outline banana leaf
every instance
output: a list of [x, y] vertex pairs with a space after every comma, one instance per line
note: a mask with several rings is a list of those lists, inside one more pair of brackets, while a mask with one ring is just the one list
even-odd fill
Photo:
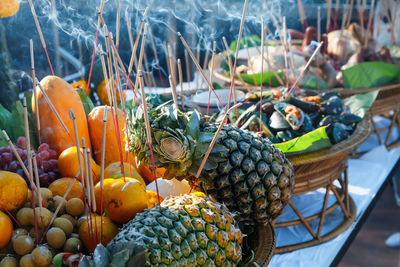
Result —
[[[275, 76], [273, 72], [269, 72], [267, 71], [263, 73], [263, 84], [266, 85], [271, 85], [271, 87], [276, 87], [281, 85], [278, 80]], [[244, 82], [254, 85], [260, 85], [261, 77], [261, 73], [258, 73], [254, 74], [242, 74], [240, 75]], [[283, 80], [284, 80], [284, 75], [282, 71], [277, 71], [278, 76]]]
[[328, 89], [328, 87], [323, 79], [318, 79], [318, 77], [312, 76], [306, 81], [306, 82], [304, 86], [302, 87], [309, 89], [319, 89], [324, 90]]
[[[252, 35], [252, 36], [243, 37], [241, 40], [240, 45], [240, 49], [244, 48], [245, 44], [249, 47], [253, 47], [255, 45], [253, 45], [254, 43], [259, 46], [261, 45], [261, 41], [260, 37], [256, 35]], [[235, 52], [237, 47], [237, 40], [236, 40], [231, 43], [230, 48], [231, 51]]]
[[94, 109], [94, 105], [92, 101], [89, 96], [87, 96], [84, 90], [80, 88], [78, 88], [77, 91], [79, 95], [83, 105], [85, 112], [86, 116], [88, 116], [90, 112]]
[[326, 126], [317, 129], [301, 136], [286, 142], [274, 144], [275, 147], [279, 149], [286, 154], [297, 153], [301, 152], [302, 153], [307, 153], [312, 152], [331, 147], [332, 144], [327, 134], [326, 130]]
[[[0, 130], [4, 130], [9, 134], [7, 135], [12, 135], [13, 126], [8, 122], [11, 122], [12, 121], [12, 117], [11, 112], [4, 107], [2, 106], [4, 105], [0, 104]], [[6, 146], [8, 145], [2, 133], [0, 136], [0, 146]]]
[[350, 89], [353, 88], [365, 88], [381, 86], [400, 82], [400, 66], [393, 64], [382, 62], [364, 62], [349, 68], [342, 71], [343, 79], [343, 86]]
[[351, 113], [363, 118], [364, 116], [367, 112], [374, 102], [380, 90], [376, 90], [365, 94], [357, 94], [347, 98], [343, 100], [344, 107], [345, 106], [349, 108]]

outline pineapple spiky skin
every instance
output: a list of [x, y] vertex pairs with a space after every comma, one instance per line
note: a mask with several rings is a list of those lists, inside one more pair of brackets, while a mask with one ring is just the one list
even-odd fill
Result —
[[[170, 179], [187, 179], [196, 186], [212, 196], [218, 201], [226, 204], [231, 211], [240, 213], [240, 221], [246, 224], [266, 223], [278, 217], [291, 197], [294, 187], [294, 174], [293, 167], [280, 150], [275, 148], [271, 142], [255, 134], [232, 125], [225, 125], [222, 130], [209, 156], [198, 180], [195, 179], [196, 173], [219, 125], [209, 123], [195, 111], [186, 113], [182, 113], [171, 105], [165, 104], [149, 111], [149, 115], [155, 163], [156, 167], [167, 168], [163, 178]], [[130, 150], [134, 152], [140, 160], [151, 166], [152, 165], [149, 147], [147, 143], [143, 115], [139, 109], [132, 121], [128, 125]]]
[[135, 245], [145, 249], [146, 259], [146, 266], [235, 266], [240, 262], [242, 255], [241, 246], [243, 235], [235, 223], [234, 216], [225, 206], [214, 201], [208, 197], [204, 197], [193, 194], [188, 194], [181, 196], [174, 197], [164, 200], [161, 204], [161, 208], [157, 206], [146, 210], [124, 225], [119, 234], [108, 244], [107, 248], [113, 256], [134, 239]]

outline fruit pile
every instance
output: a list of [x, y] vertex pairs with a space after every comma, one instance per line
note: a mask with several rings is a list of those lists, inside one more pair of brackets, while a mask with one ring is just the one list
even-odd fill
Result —
[[[58, 156], [56, 151], [50, 148], [48, 144], [43, 143], [36, 149], [31, 147], [31, 149], [36, 155], [36, 162], [38, 167], [38, 171], [40, 183], [40, 186], [44, 186], [47, 187], [52, 182], [56, 180], [60, 175], [58, 169], [57, 162]], [[0, 170], [14, 172], [22, 176], [27, 182], [29, 177], [26, 177], [21, 165], [14, 154], [9, 146], [5, 147], [0, 147]], [[28, 168], [28, 159], [27, 142], [25, 137], [22, 136], [18, 138], [17, 143], [16, 150], [18, 154], [23, 161], [26, 168]]]

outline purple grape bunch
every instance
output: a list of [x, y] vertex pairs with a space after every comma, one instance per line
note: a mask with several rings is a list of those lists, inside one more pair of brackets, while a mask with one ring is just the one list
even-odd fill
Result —
[[[57, 163], [58, 156], [56, 151], [51, 149], [47, 143], [43, 143], [36, 149], [31, 147], [31, 150], [35, 152], [40, 184], [41, 187], [47, 187], [55, 180], [59, 178], [60, 174], [58, 170]], [[0, 147], [0, 170], [14, 172], [22, 176], [27, 182], [29, 185], [28, 179], [23, 171], [22, 167], [9, 146], [5, 147]], [[27, 142], [26, 137], [20, 136], [17, 141], [16, 151], [21, 158], [25, 165], [28, 170], [27, 146]]]

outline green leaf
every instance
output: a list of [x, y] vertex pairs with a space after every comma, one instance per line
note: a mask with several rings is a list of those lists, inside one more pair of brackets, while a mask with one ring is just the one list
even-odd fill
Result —
[[[12, 116], [10, 111], [9, 111], [0, 104], [0, 130], [4, 130], [9, 134], [7, 135], [11, 135], [10, 138], [12, 137], [12, 133], [13, 129], [12, 124]], [[1, 133], [0, 135], [0, 145], [3, 146], [7, 146], [7, 142], [6, 142], [4, 137]]]
[[382, 62], [364, 62], [349, 68], [342, 71], [343, 79], [343, 84], [345, 88], [364, 88], [381, 86], [390, 84], [400, 82], [400, 66], [393, 64]]
[[379, 92], [378, 90], [363, 94], [356, 94], [343, 100], [343, 104], [349, 108], [351, 113], [363, 118], [369, 109], [373, 104]]
[[[273, 87], [279, 86], [281, 85], [276, 77], [273, 72], [270, 72], [266, 71], [264, 72], [263, 73], [263, 84], [268, 86], [270, 85]], [[254, 85], [260, 85], [261, 77], [261, 73], [257, 73], [253, 74], [240, 74], [240, 75], [244, 82]], [[284, 75], [282, 71], [276, 71], [277, 75], [284, 81]]]
[[220, 89], [224, 89], [224, 87], [219, 84], [220, 83], [214, 82], [212, 84], [214, 89], [217, 89], [215, 90]]
[[116, 267], [125, 266], [126, 263], [129, 259], [129, 249], [124, 249], [113, 255], [112, 260], [109, 266], [112, 267]]
[[98, 244], [93, 255], [93, 262], [96, 267], [104, 267], [108, 266], [109, 261], [110, 263], [111, 257], [109, 252], [102, 244]]
[[83, 105], [85, 112], [86, 116], [88, 116], [90, 112], [94, 109], [94, 105], [92, 101], [89, 96], [87, 96], [85, 91], [83, 89], [79, 88], [78, 87], [77, 91], [79, 95]]
[[[259, 36], [257, 35], [253, 35], [251, 36], [243, 37], [241, 40], [240, 45], [240, 49], [244, 48], [245, 43], [248, 47], [252, 47], [254, 46], [254, 42], [257, 46], [260, 46], [261, 44], [261, 40]], [[230, 46], [230, 50], [235, 52], [237, 47], [237, 40], [236, 40], [232, 42]]]
[[12, 122], [13, 126], [12, 133], [12, 138], [10, 135], [11, 140], [15, 142], [19, 136], [25, 136], [24, 116], [22, 103], [20, 101], [16, 101], [13, 105], [11, 111], [12, 120], [10, 123]]
[[62, 267], [62, 253], [60, 253], [55, 256], [54, 257], [52, 262], [52, 266], [55, 267]]
[[316, 151], [327, 148], [332, 146], [329, 138], [326, 132], [326, 125], [325, 127], [321, 127], [315, 130], [296, 138], [289, 141], [280, 143], [274, 144], [275, 147], [279, 149], [286, 154], [296, 153], [300, 152], [305, 153]]
[[319, 89], [324, 90], [328, 89], [328, 87], [323, 79], [318, 79], [318, 77], [314, 76], [310, 76], [303, 87], [307, 89]]
[[199, 137], [200, 133], [200, 116], [198, 112], [194, 110], [190, 118], [190, 119], [186, 128], [186, 134], [192, 136], [196, 141]]
[[209, 144], [212, 140], [215, 134], [213, 133], [207, 132], [203, 132], [201, 133], [200, 134], [200, 135], [198, 139], [200, 143], [205, 143]]

